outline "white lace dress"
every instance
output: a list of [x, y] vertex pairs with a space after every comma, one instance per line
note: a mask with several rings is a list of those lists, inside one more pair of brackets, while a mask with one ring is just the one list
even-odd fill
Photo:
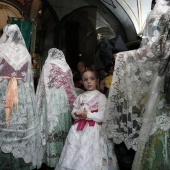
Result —
[[[72, 115], [75, 120], [71, 128], [67, 137], [66, 142], [61, 155], [58, 165], [56, 166], [56, 170], [67, 170], [71, 169], [76, 170], [118, 170], [117, 162], [113, 148], [113, 144], [110, 143], [107, 139], [100, 136], [101, 125], [103, 120], [104, 111], [105, 111], [106, 98], [103, 94], [96, 90], [94, 91], [88, 91], [83, 93], [78, 96], [74, 104], [74, 109], [73, 107]], [[78, 119], [74, 114], [76, 110], [81, 109], [79, 108], [84, 108], [88, 109], [88, 115], [86, 120], [82, 119]]]

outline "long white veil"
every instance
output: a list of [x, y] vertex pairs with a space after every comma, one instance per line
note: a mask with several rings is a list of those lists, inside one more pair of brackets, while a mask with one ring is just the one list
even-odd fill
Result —
[[[124, 52], [118, 53], [116, 57], [115, 69], [114, 72], [106, 109], [105, 118], [102, 129], [102, 133], [107, 132], [109, 138], [113, 138], [114, 142], [118, 144], [124, 142], [128, 149], [140, 150], [139, 155], [138, 159], [141, 155], [146, 142], [150, 136], [150, 132], [154, 118], [155, 114], [156, 104], [159, 99], [163, 86], [165, 70], [167, 63], [167, 59], [170, 54], [169, 47], [170, 49], [169, 36], [169, 1], [162, 0], [158, 0], [156, 5], [154, 9], [148, 18], [146, 25], [145, 32], [145, 41], [140, 49]], [[140, 139], [140, 145], [137, 144]], [[139, 168], [134, 168], [136, 170]]]
[[[29, 53], [27, 49], [23, 38], [18, 26], [14, 24], [12, 25], [7, 25], [3, 30], [3, 34], [0, 40], [0, 103], [0, 146], [1, 150], [5, 153], [12, 153], [15, 158], [23, 158], [26, 163], [32, 163], [33, 167], [41, 167], [43, 153], [39, 128], [39, 121], [37, 113], [36, 115], [35, 102], [35, 96], [34, 91], [32, 69], [31, 58]], [[7, 103], [11, 103], [10, 108], [11, 112], [7, 113]], [[10, 80], [15, 79], [15, 84]], [[7, 123], [7, 115], [9, 119]], [[16, 108], [15, 105], [13, 105], [17, 102]], [[10, 95], [10, 97], [7, 96]]]

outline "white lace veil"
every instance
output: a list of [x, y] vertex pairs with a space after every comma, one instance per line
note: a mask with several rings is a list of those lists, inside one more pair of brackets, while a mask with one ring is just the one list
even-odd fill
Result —
[[[142, 38], [141, 47], [147, 43], [149, 42], [147, 41], [153, 41], [155, 40], [155, 36], [152, 35], [154, 34], [150, 33], [154, 31], [152, 30], [148, 31], [150, 26], [150, 22], [151, 22], [156, 18], [159, 16], [163, 15], [163, 14], [167, 13], [168, 9], [169, 11], [169, 7], [170, 1], [169, 0], [165, 1], [167, 0], [157, 0], [156, 5], [155, 5], [153, 10], [150, 13], [146, 20], [146, 24], [144, 29]], [[158, 20], [154, 22], [155, 26], [158, 24]], [[157, 33], [156, 31], [155, 34]]]
[[1, 38], [0, 49], [1, 56], [5, 56], [6, 61], [16, 69], [14, 70], [19, 70], [23, 65], [26, 61], [27, 62], [29, 58], [30, 60], [30, 55], [27, 49], [22, 35], [20, 31], [18, 26], [15, 24], [11, 24], [13, 25], [7, 25], [3, 30], [4, 33], [3, 34]]
[[45, 62], [45, 65], [50, 63], [54, 63], [56, 65], [60, 68], [61, 68], [63, 72], [65, 72], [69, 70], [70, 70], [70, 68], [66, 61], [65, 57], [62, 51], [58, 49], [54, 48], [51, 48], [48, 52], [48, 56]]
[[[50, 103], [52, 93], [53, 92], [53, 87], [54, 89], [63, 89], [63, 91], [66, 91], [64, 93], [66, 92], [68, 96], [68, 99], [67, 100], [69, 100], [69, 103], [68, 104], [70, 104], [70, 110], [72, 108], [73, 103], [75, 99], [76, 94], [75, 94], [75, 90], [74, 90], [73, 75], [72, 75], [72, 72], [68, 64], [67, 63], [64, 55], [62, 51], [56, 48], [52, 48], [49, 50], [48, 55], [42, 70], [41, 75], [39, 80], [38, 87], [37, 87], [36, 97], [37, 97], [37, 108], [38, 108], [38, 110], [41, 110], [42, 107], [41, 107], [41, 103], [44, 97], [44, 96], [47, 103]], [[55, 112], [54, 115], [61, 114], [63, 111], [58, 111], [58, 113], [56, 113], [56, 111], [53, 109], [54, 111], [51, 111], [51, 112]], [[49, 108], [50, 104], [47, 106], [44, 105], [43, 107], [48, 107], [49, 109], [52, 109], [52, 107], [51, 108]], [[38, 112], [41, 112], [41, 111], [38, 111]]]
[[167, 10], [169, 10], [170, 1], [168, 0], [157, 0], [153, 10], [152, 11], [150, 16], [153, 16], [151, 17], [163, 14], [167, 12]]
[[[136, 162], [137, 164], [141, 162], [140, 158], [143, 152], [144, 147], [150, 135], [150, 132], [154, 118], [155, 114], [156, 105], [159, 99], [163, 86], [166, 64], [167, 66], [167, 59], [170, 54], [169, 47], [170, 49], [169, 34], [170, 23], [169, 10], [169, 1], [158, 0], [154, 8], [147, 21], [146, 26], [146, 30], [145, 35], [147, 40], [139, 49], [125, 52], [118, 53], [116, 56], [116, 60], [112, 82], [108, 98], [108, 102], [106, 107], [105, 118], [102, 128], [102, 133], [107, 132], [109, 138], [113, 138], [114, 142], [118, 144], [124, 142], [129, 150], [131, 148], [137, 151]], [[133, 170], [139, 169], [135, 164]], [[163, 12], [164, 6], [166, 9], [164, 13]], [[156, 11], [154, 10], [159, 11], [158, 16]], [[138, 141], [141, 143], [138, 146]]]
[[[151, 87], [149, 93], [144, 109], [143, 114], [143, 119], [142, 126], [140, 132], [137, 150], [133, 164], [132, 169], [133, 170], [135, 170], [140, 169], [142, 162], [143, 153], [145, 146], [146, 142], [148, 142], [150, 135], [151, 135], [155, 132], [158, 127], [162, 130], [166, 131], [168, 130], [167, 126], [166, 121], [162, 120], [159, 124], [156, 120], [161, 118], [156, 118], [156, 112], [159, 107], [160, 107], [158, 101], [159, 103], [161, 96], [162, 98], [162, 94], [167, 93], [164, 88], [164, 83], [165, 83], [164, 79], [165, 77], [168, 64], [170, 55], [170, 41], [169, 37], [170, 29], [170, 1], [168, 0], [157, 0], [154, 8], [147, 20], [146, 31], [146, 38], [148, 35], [148, 43], [152, 44], [151, 49], [151, 51], [153, 46], [157, 47], [158, 48], [153, 48], [154, 52], [153, 50], [154, 56], [158, 51], [158, 60], [159, 60], [158, 64], [157, 73], [155, 79], [153, 76], [150, 86]], [[156, 26], [157, 28], [154, 34], [149, 34], [149, 30], [152, 26], [154, 30]], [[162, 112], [162, 117], [164, 114], [165, 118], [163, 119], [170, 119], [165, 115], [168, 113]], [[168, 108], [167, 105], [164, 107]], [[160, 51], [156, 50], [159, 49]]]
[[0, 38], [0, 44], [4, 43], [7, 39], [7, 34], [5, 34], [6, 31], [9, 25], [6, 25], [3, 29], [3, 33]]
[[[3, 29], [3, 33], [0, 38], [0, 45], [4, 44], [6, 42], [7, 38], [7, 34], [6, 33], [9, 26], [10, 25], [6, 25]], [[0, 55], [0, 63], [2, 59], [3, 58], [1, 54]]]
[[[42, 163], [43, 153], [39, 128], [39, 121], [38, 116], [35, 109], [35, 94], [34, 90], [32, 70], [31, 57], [27, 49], [22, 35], [19, 28], [16, 24], [12, 24], [4, 27], [2, 36], [0, 40], [0, 146], [1, 150], [5, 153], [12, 153], [15, 158], [23, 158], [26, 163], [32, 163], [34, 168], [40, 168]], [[10, 124], [9, 128], [6, 124], [5, 117], [6, 90], [9, 82], [13, 76], [17, 79], [18, 103], [18, 107], [13, 107], [10, 118]]]
[[[42, 76], [44, 73], [44, 75], [43, 79], [46, 84], [47, 84], [49, 80], [48, 78], [50, 74], [52, 67], [50, 66], [54, 65], [57, 69], [61, 69], [63, 71], [61, 72], [67, 73], [65, 72], [70, 71], [70, 76], [71, 76], [69, 80], [71, 81], [70, 84], [73, 88], [74, 87], [73, 83], [74, 82], [70, 80], [74, 79], [72, 77], [72, 73], [70, 68], [66, 61], [65, 57], [62, 51], [56, 48], [51, 48], [48, 52], [48, 56], [43, 67]], [[59, 77], [57, 79], [61, 81]], [[58, 76], [56, 72], [56, 77]], [[64, 75], [63, 79], [65, 77]], [[62, 76], [61, 74], [60, 76]]]

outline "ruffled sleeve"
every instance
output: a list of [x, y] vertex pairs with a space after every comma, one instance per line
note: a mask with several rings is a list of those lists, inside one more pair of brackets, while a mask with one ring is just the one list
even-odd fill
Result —
[[87, 120], [94, 120], [96, 122], [103, 122], [104, 114], [105, 110], [106, 102], [107, 99], [106, 99], [105, 95], [101, 94], [99, 97], [98, 110], [97, 112], [93, 113], [90, 111], [88, 111], [87, 118]]

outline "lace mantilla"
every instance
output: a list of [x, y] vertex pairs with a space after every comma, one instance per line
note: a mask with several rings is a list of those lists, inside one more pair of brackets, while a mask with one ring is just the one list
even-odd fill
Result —
[[[36, 112], [35, 107], [35, 96], [33, 84], [32, 70], [31, 63], [31, 59], [26, 47], [21, 33], [17, 25], [13, 25], [9, 25], [5, 27], [3, 35], [6, 39], [4, 42], [4, 38], [1, 42], [0, 40], [0, 147], [2, 152], [7, 153], [12, 153], [15, 158], [22, 158], [26, 163], [30, 163], [34, 168], [40, 168], [42, 163], [43, 155], [43, 151], [40, 133], [39, 118]], [[13, 78], [15, 78], [15, 87], [13, 83], [10, 87], [9, 87], [10, 81]], [[18, 107], [11, 107], [11, 103], [13, 106], [14, 104], [13, 100], [17, 100], [16, 105]], [[8, 87], [10, 90], [6, 93]], [[10, 108], [10, 112], [6, 111]], [[8, 93], [11, 97], [8, 97]], [[8, 102], [10, 105], [7, 105]]]
[[[147, 108], [151, 110], [155, 103], [151, 97], [155, 91], [154, 91], [156, 87], [158, 93], [163, 86], [159, 86], [164, 79], [158, 76], [162, 76], [167, 65], [165, 61], [166, 58], [169, 57], [169, 42], [168, 38], [169, 26], [169, 14], [159, 16], [159, 18], [155, 18], [155, 22], [151, 22], [149, 27], [147, 29], [147, 33], [152, 30], [152, 37], [151, 41], [147, 35], [148, 39], [143, 45], [140, 49], [119, 53], [117, 54], [116, 58], [115, 69], [113, 77], [107, 104], [105, 121], [103, 125], [103, 132], [106, 131], [108, 132], [108, 137], [113, 138], [115, 143], [119, 143], [124, 142], [129, 150], [131, 148], [137, 151], [137, 147], [141, 126], [143, 122], [143, 116], [145, 113]], [[146, 133], [150, 130], [150, 117], [145, 116], [144, 121], [148, 122], [148, 124], [143, 132], [147, 138], [150, 134]], [[157, 101], [158, 94], [155, 100]], [[153, 91], [153, 86], [155, 87]]]

